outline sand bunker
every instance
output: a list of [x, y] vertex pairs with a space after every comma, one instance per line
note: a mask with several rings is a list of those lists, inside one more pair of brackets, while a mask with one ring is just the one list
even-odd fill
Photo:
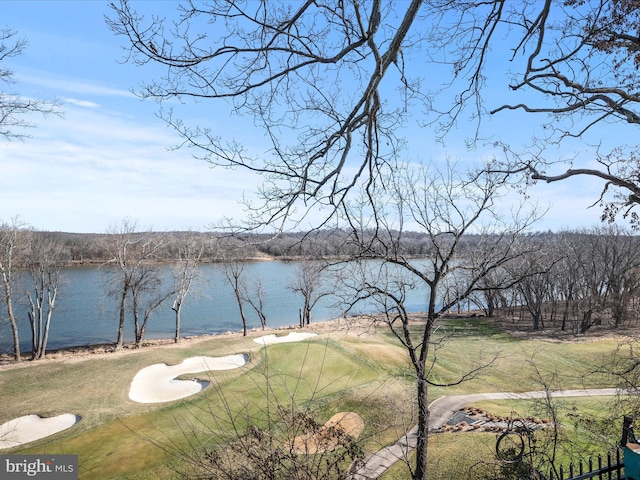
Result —
[[73, 414], [64, 414], [53, 417], [43, 418], [34, 414], [17, 418], [0, 425], [0, 450], [17, 446], [49, 436], [69, 428], [80, 421], [80, 417]]
[[363, 419], [356, 412], [341, 412], [336, 414], [316, 433], [312, 433], [296, 437], [293, 441], [293, 451], [297, 454], [312, 454], [330, 451], [338, 447], [342, 443], [344, 446], [344, 435], [357, 439], [363, 431], [365, 425]]
[[178, 365], [154, 364], [139, 371], [134, 378], [130, 386], [129, 399], [139, 403], [158, 403], [171, 401], [187, 397], [199, 392], [208, 386], [209, 382], [196, 380], [179, 380], [175, 378], [182, 375], [214, 370], [228, 370], [238, 368], [246, 364], [249, 359], [247, 354], [237, 354], [223, 357], [207, 357], [201, 356], [188, 358]]
[[285, 336], [278, 336], [274, 334], [267, 335], [256, 338], [253, 341], [256, 343], [263, 345], [270, 345], [274, 344], [281, 343], [295, 342], [305, 340], [314, 337], [319, 336], [315, 333], [297, 332], [292, 332]]
[[[140, 370], [133, 379], [129, 393], [129, 399], [139, 403], [161, 403], [176, 400], [190, 396], [199, 392], [208, 386], [209, 382], [196, 380], [177, 380], [176, 377], [187, 374], [215, 370], [226, 370], [240, 367], [246, 364], [249, 356], [242, 354], [225, 356], [223, 357], [194, 357], [187, 359], [178, 365], [171, 366], [164, 364], [155, 364]], [[285, 336], [268, 335], [253, 339], [257, 343], [263, 345], [301, 341], [318, 335], [314, 333], [292, 332]]]

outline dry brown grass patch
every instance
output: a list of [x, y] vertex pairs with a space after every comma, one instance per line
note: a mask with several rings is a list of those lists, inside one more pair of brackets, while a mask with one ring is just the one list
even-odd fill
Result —
[[354, 347], [357, 353], [380, 363], [387, 365], [392, 364], [404, 365], [408, 362], [408, 357], [405, 349], [394, 345], [374, 344], [354, 344]]
[[332, 417], [316, 432], [307, 434], [296, 437], [292, 443], [293, 451], [297, 454], [310, 454], [321, 453], [333, 450], [343, 444], [345, 439], [350, 437], [356, 439], [360, 436], [365, 426], [364, 421], [356, 412], [339, 412]]

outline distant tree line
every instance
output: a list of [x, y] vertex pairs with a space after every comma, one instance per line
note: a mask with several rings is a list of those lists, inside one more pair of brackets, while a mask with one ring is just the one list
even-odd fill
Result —
[[[359, 246], [354, 243], [354, 235], [347, 230], [337, 229], [316, 230], [309, 232], [289, 232], [274, 234], [245, 233], [232, 235], [222, 232], [171, 231], [167, 232], [140, 229], [135, 225], [135, 231], [129, 233], [134, 237], [143, 238], [150, 238], [163, 245], [153, 255], [154, 261], [173, 263], [180, 257], [180, 246], [187, 237], [202, 247], [199, 263], [215, 263], [232, 259], [246, 261], [271, 259], [286, 260], [343, 258], [359, 254]], [[61, 260], [66, 265], [78, 265], [103, 264], [112, 260], [113, 256], [109, 246], [117, 235], [118, 226], [105, 233], [79, 233], [34, 231], [38, 236], [45, 237], [57, 246]], [[421, 232], [402, 232], [402, 241], [393, 240], [393, 231], [388, 234], [388, 239], [384, 239], [384, 232], [373, 231], [361, 233], [363, 239], [382, 245], [393, 241], [398, 254], [416, 257], [429, 255], [434, 249], [429, 235]], [[566, 233], [539, 232], [528, 235], [530, 239], [545, 241]], [[471, 244], [480, 240], [480, 235], [467, 234], [462, 241]], [[588, 231], [584, 235], [598, 235], [597, 231]]]
[[531, 235], [525, 240], [540, 245], [537, 249], [524, 255], [519, 262], [513, 262], [492, 276], [492, 281], [499, 284], [509, 277], [518, 276], [520, 280], [507, 290], [489, 290], [474, 298], [476, 306], [481, 307], [489, 316], [499, 309], [502, 315], [507, 315], [515, 321], [529, 319], [533, 331], [549, 327], [580, 334], [597, 325], [614, 328], [639, 326], [640, 319], [640, 238], [626, 229], [614, 224], [587, 230]]
[[[246, 233], [230, 235], [226, 233], [213, 231], [209, 232], [178, 231], [172, 232], [136, 231], [135, 235], [152, 237], [165, 246], [154, 253], [154, 260], [161, 262], [174, 262], [179, 254], [179, 245], [184, 238], [191, 237], [203, 246], [200, 263], [214, 263], [231, 257], [246, 260], [255, 260], [270, 257], [283, 260], [308, 259], [325, 259], [331, 257], [340, 257], [357, 253], [357, 248], [350, 241], [351, 237], [346, 230], [334, 229], [316, 231], [269, 234]], [[61, 248], [64, 261], [70, 264], [101, 264], [110, 260], [112, 256], [108, 247], [115, 232], [95, 233], [38, 232], [54, 241]], [[405, 255], [427, 255], [429, 248], [429, 239], [425, 235], [410, 232], [403, 234], [402, 251]]]
[[[247, 332], [246, 309], [255, 311], [264, 328], [267, 324], [263, 302], [263, 286], [260, 278], [249, 278], [244, 268], [245, 262], [260, 259], [303, 260], [289, 288], [301, 297], [300, 327], [311, 323], [313, 307], [320, 299], [336, 291], [323, 286], [331, 270], [323, 267], [362, 259], [362, 249], [355, 242], [369, 242], [370, 250], [390, 247], [392, 239], [396, 255], [418, 259], [437, 254], [432, 240], [427, 234], [403, 233], [400, 241], [389, 231], [389, 239], [379, 232], [363, 232], [357, 239], [347, 230], [324, 230], [276, 235], [259, 234], [228, 235], [218, 232], [157, 232], [140, 230], [135, 223], [127, 220], [103, 234], [84, 234], [36, 231], [15, 219], [10, 222], [0, 222], [0, 320], [9, 324], [13, 336], [14, 358], [21, 358], [16, 303], [26, 304], [32, 340], [32, 358], [37, 359], [45, 355], [47, 339], [60, 285], [64, 282], [63, 267], [81, 264], [101, 266], [105, 273], [105, 291], [117, 306], [118, 318], [116, 349], [123, 347], [125, 325], [130, 318], [134, 326], [135, 346], [141, 346], [151, 314], [164, 302], [170, 302], [176, 319], [175, 342], [180, 340], [181, 311], [193, 283], [198, 280], [198, 264], [216, 263], [234, 291], [245, 336]], [[522, 253], [481, 279], [483, 283], [467, 300], [466, 305], [454, 304], [453, 310], [474, 307], [489, 317], [499, 314], [520, 322], [529, 322], [533, 331], [550, 327], [581, 334], [596, 324], [616, 328], [638, 325], [640, 315], [640, 239], [630, 231], [615, 224], [579, 231], [532, 233], [520, 238]], [[464, 238], [466, 256], [482, 254], [486, 237], [469, 235]], [[456, 295], [456, 277], [462, 285], [466, 280], [453, 275], [441, 301], [447, 305]], [[171, 282], [162, 276], [160, 266], [172, 265]], [[339, 275], [345, 275], [345, 269], [334, 270]], [[460, 262], [476, 262], [471, 257]]]

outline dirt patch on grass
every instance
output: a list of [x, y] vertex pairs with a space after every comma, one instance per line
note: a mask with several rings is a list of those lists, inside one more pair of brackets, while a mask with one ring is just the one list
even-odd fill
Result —
[[364, 421], [356, 412], [341, 412], [336, 414], [317, 431], [296, 437], [292, 443], [293, 451], [297, 454], [311, 454], [327, 452], [344, 445], [351, 439], [357, 439], [364, 429]]

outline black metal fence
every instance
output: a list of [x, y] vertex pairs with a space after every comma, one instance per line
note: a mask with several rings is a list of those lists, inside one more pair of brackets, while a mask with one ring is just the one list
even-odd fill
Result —
[[567, 469], [561, 466], [557, 474], [551, 471], [549, 480], [587, 480], [591, 479], [604, 480], [625, 480], [624, 463], [620, 450], [616, 450], [615, 453], [608, 453], [604, 459], [600, 454], [595, 461], [592, 457], [585, 463], [580, 460], [577, 464], [571, 463]]

